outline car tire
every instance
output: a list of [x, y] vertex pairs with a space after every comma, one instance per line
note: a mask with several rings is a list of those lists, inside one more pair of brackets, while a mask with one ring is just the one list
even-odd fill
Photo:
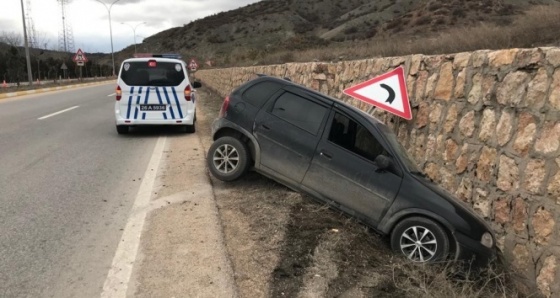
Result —
[[128, 134], [129, 130], [129, 127], [125, 125], [116, 125], [116, 129], [118, 134]]
[[421, 263], [432, 263], [446, 260], [449, 254], [450, 248], [449, 238], [446, 232], [440, 224], [430, 219], [423, 217], [410, 217], [399, 222], [395, 227], [391, 235], [391, 246], [393, 250], [399, 254], [403, 255], [408, 259], [414, 262]]
[[249, 165], [249, 160], [250, 158], [246, 144], [236, 138], [227, 136], [217, 139], [211, 146], [207, 155], [207, 164], [213, 176], [222, 181], [233, 181], [239, 178], [247, 172]]

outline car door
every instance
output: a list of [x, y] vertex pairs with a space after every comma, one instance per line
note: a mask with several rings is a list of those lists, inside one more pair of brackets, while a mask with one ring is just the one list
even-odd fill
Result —
[[329, 104], [313, 98], [300, 95], [286, 90], [275, 99], [271, 101], [256, 115], [253, 132], [259, 144], [261, 152], [260, 157], [260, 167], [262, 171], [279, 178], [296, 184], [300, 183], [311, 162], [318, 142], [323, 131], [325, 122], [330, 108]]
[[331, 114], [327, 126], [327, 131], [320, 140], [308, 171], [302, 183], [304, 187], [308, 188], [324, 197], [341, 205], [342, 209], [349, 210], [356, 216], [373, 225], [377, 224], [398, 193], [402, 178], [398, 175], [390, 171], [381, 171], [374, 161], [377, 155], [382, 154], [389, 156], [387, 151], [370, 130], [359, 122], [347, 114], [335, 108]]

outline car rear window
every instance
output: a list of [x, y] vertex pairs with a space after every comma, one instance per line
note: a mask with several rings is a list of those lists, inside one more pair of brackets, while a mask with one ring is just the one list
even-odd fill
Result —
[[265, 81], [256, 84], [252, 86], [247, 90], [243, 94], [243, 99], [248, 103], [258, 108], [262, 107], [265, 102], [275, 93], [284, 86], [276, 82], [270, 81]]
[[182, 83], [185, 78], [184, 70], [181, 63], [154, 61], [156, 60], [149, 60], [156, 63], [150, 66], [148, 61], [136, 62], [125, 62], [121, 71], [120, 77], [124, 83], [130, 86], [177, 86]]

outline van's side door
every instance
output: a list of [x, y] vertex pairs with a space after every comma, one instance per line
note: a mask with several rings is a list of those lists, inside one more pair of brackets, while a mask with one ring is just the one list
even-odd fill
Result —
[[282, 180], [297, 184], [301, 182], [309, 166], [319, 140], [323, 132], [326, 119], [330, 111], [330, 105], [317, 99], [286, 90], [275, 99], [270, 100], [264, 108], [260, 110], [255, 119], [253, 133], [259, 144], [261, 150], [260, 159], [260, 166], [261, 170]]
[[377, 140], [372, 131], [348, 114], [334, 107], [327, 124], [327, 130], [319, 142], [310, 167], [302, 183], [303, 187], [308, 188], [330, 201], [334, 201], [347, 211], [373, 225], [377, 224], [398, 193], [402, 179], [399, 175], [388, 171], [381, 171], [374, 161], [376, 156], [380, 154], [389, 155], [381, 143]]

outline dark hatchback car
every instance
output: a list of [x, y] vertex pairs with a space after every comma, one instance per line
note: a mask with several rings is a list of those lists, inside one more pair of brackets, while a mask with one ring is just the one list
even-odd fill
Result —
[[477, 264], [485, 264], [496, 255], [495, 238], [489, 226], [467, 206], [428, 179], [408, 156], [392, 131], [380, 121], [356, 108], [337, 100], [286, 80], [266, 76], [262, 76], [240, 86], [225, 98], [219, 117], [214, 121], [212, 129], [214, 142], [209, 149], [207, 160], [210, 171], [218, 180], [231, 181], [239, 178], [251, 168], [262, 174], [295, 190], [304, 192], [354, 217], [383, 234], [390, 235], [391, 248], [414, 262], [435, 262], [450, 259], [475, 260]]

